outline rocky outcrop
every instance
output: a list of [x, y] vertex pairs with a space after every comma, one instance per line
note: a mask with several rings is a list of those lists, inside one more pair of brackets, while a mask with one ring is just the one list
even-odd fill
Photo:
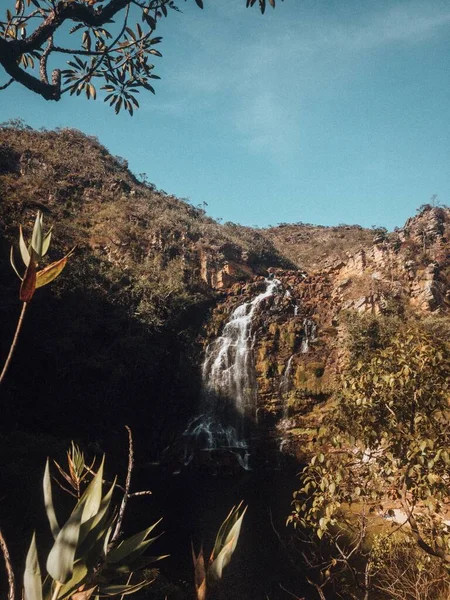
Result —
[[237, 246], [229, 244], [225, 244], [218, 247], [199, 245], [198, 253], [200, 264], [200, 278], [210, 287], [217, 290], [231, 287], [235, 282], [250, 279], [256, 275], [255, 271], [248, 263], [248, 253]]
[[[258, 428], [272, 431], [273, 435], [280, 436], [285, 449], [299, 454], [302, 437], [312, 434], [306, 424], [320, 422], [321, 415], [319, 407], [336, 389], [346, 358], [347, 317], [348, 313], [401, 314], [407, 310], [424, 315], [434, 312], [445, 314], [448, 310], [450, 265], [447, 241], [450, 213], [448, 209], [430, 207], [408, 222], [403, 229], [388, 235], [377, 235], [371, 247], [363, 248], [345, 258], [329, 262], [325, 268], [310, 273], [300, 270], [269, 269], [269, 275], [280, 281], [277, 292], [261, 303], [252, 327], [253, 345], [253, 360], [258, 392], [254, 416]], [[220, 282], [224, 298], [213, 312], [208, 324], [205, 340], [205, 345], [218, 336], [228, 317], [238, 305], [251, 301], [261, 290], [264, 282], [262, 277], [236, 271], [236, 276], [243, 279], [238, 283], [222, 278]]]

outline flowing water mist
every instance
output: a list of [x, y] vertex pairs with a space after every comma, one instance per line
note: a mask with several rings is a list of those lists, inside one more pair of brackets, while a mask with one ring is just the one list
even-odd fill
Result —
[[301, 352], [306, 354], [309, 350], [310, 342], [317, 340], [317, 327], [315, 323], [310, 318], [305, 318], [303, 322], [303, 335], [301, 345]]
[[251, 301], [243, 303], [233, 311], [220, 336], [207, 347], [202, 368], [202, 415], [194, 419], [187, 428], [185, 435], [203, 449], [231, 448], [242, 450], [236, 454], [243, 467], [247, 465], [247, 443], [244, 430], [245, 418], [254, 418], [257, 392], [254, 371], [253, 346], [253, 321], [262, 302], [275, 294], [280, 286], [280, 281], [276, 279], [266, 279], [266, 289]]

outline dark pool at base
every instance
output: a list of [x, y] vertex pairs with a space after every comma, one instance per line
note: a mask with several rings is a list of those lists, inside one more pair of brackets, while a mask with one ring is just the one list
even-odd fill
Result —
[[147, 505], [151, 505], [151, 518], [164, 517], [161, 527], [165, 533], [155, 545], [154, 551], [172, 554], [160, 564], [161, 573], [170, 581], [178, 585], [181, 591], [168, 596], [168, 600], [188, 599], [193, 597], [193, 570], [191, 552], [191, 540], [197, 552], [203, 543], [206, 558], [211, 551], [218, 528], [232, 507], [242, 500], [248, 507], [237, 548], [230, 564], [225, 570], [222, 582], [211, 596], [211, 600], [286, 600], [293, 597], [284, 588], [299, 598], [312, 599], [313, 595], [305, 582], [301, 564], [293, 564], [280, 539], [286, 536], [286, 519], [290, 512], [292, 493], [295, 488], [297, 469], [245, 471], [241, 470], [232, 476], [212, 475], [185, 469], [176, 474], [164, 472], [160, 467], [155, 466], [140, 473], [140, 484], [152, 489], [153, 495]]

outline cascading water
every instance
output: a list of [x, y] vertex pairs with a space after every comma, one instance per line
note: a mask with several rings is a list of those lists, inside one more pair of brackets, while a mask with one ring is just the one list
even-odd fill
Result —
[[286, 367], [280, 381], [280, 391], [281, 393], [285, 393], [289, 391], [290, 385], [290, 380], [292, 368], [292, 362], [295, 355], [293, 353], [288, 360]]
[[230, 448], [242, 450], [236, 454], [242, 466], [247, 467], [248, 453], [244, 430], [244, 418], [251, 418], [255, 409], [256, 393], [256, 383], [254, 377], [252, 324], [262, 302], [275, 294], [280, 285], [280, 281], [276, 279], [266, 279], [266, 289], [252, 300], [239, 306], [233, 311], [220, 337], [207, 346], [202, 371], [203, 390], [202, 394], [203, 414], [192, 421], [185, 432], [185, 436], [204, 449]]
[[310, 342], [316, 340], [317, 336], [317, 327], [315, 323], [310, 319], [306, 318], [303, 322], [303, 335], [301, 345], [301, 353], [308, 353], [309, 349]]
[[280, 283], [277, 279], [266, 280], [266, 290], [251, 301], [240, 305], [234, 310], [224, 328], [222, 335], [207, 347], [202, 373], [204, 390], [209, 397], [216, 395], [232, 399], [236, 413], [243, 414], [252, 407], [255, 394], [253, 377], [252, 336], [252, 321], [260, 302], [273, 295]]

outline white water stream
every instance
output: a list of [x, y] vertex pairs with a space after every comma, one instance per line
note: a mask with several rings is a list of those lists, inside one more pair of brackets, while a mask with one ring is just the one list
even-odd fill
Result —
[[253, 376], [254, 367], [252, 353], [253, 344], [252, 329], [253, 318], [261, 302], [275, 293], [280, 284], [277, 279], [266, 280], [266, 290], [252, 300], [239, 306], [234, 310], [224, 328], [222, 335], [207, 347], [202, 372], [203, 386], [207, 396], [217, 395], [233, 400], [235, 412], [243, 415], [247, 410], [252, 408], [255, 391]]
[[[252, 417], [255, 409], [256, 393], [256, 384], [254, 376], [253, 344], [254, 340], [252, 328], [254, 318], [264, 300], [274, 295], [281, 284], [278, 279], [266, 279], [266, 289], [252, 300], [239, 306], [233, 311], [220, 336], [207, 347], [202, 368], [203, 394], [203, 414], [192, 421], [184, 434], [191, 439], [197, 440], [203, 448], [210, 449], [222, 448], [247, 449], [244, 430], [244, 417]], [[239, 462], [245, 467], [248, 456], [246, 452], [237, 454]]]

